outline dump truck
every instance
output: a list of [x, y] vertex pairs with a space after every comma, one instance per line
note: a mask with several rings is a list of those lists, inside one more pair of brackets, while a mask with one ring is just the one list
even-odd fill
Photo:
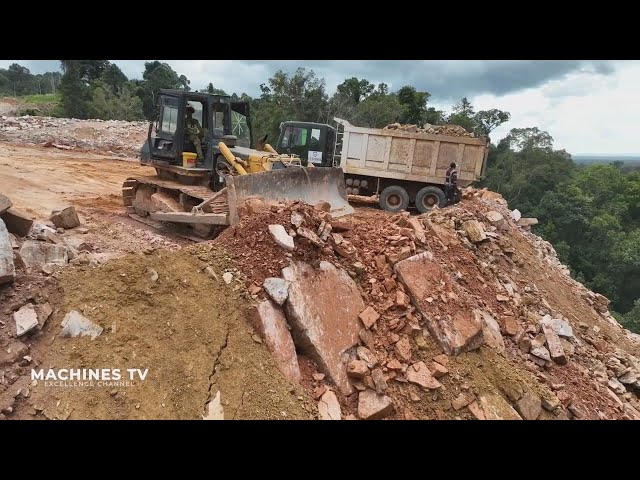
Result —
[[[261, 197], [269, 203], [300, 199], [312, 205], [324, 200], [331, 205], [330, 213], [336, 217], [354, 212], [347, 199], [343, 170], [337, 167], [322, 169], [304, 166], [297, 155], [279, 155], [266, 141], [266, 137], [255, 141], [255, 149], [250, 146], [254, 143], [248, 102], [235, 102], [228, 96], [161, 88], [157, 97], [157, 116], [149, 125], [147, 138], [140, 150], [140, 164], [155, 168], [156, 175], [127, 178], [122, 187], [123, 204], [131, 218], [159, 228], [169, 225], [186, 230], [186, 235], [196, 239], [212, 238], [225, 228], [239, 221], [238, 207], [249, 197]], [[186, 127], [189, 114], [196, 120], [200, 128], [197, 136]]]
[[336, 125], [291, 121], [283, 122], [276, 148], [279, 152], [295, 154], [308, 164], [318, 167], [340, 167], [344, 171], [345, 187], [349, 199], [364, 198], [374, 201], [387, 211], [397, 212], [412, 207], [423, 213], [437, 207], [447, 206], [444, 188], [446, 171], [452, 161], [458, 165], [458, 187], [466, 187], [484, 177], [490, 140], [486, 137], [463, 137], [407, 131], [396, 129], [382, 129], [357, 127], [342, 119], [334, 117]]

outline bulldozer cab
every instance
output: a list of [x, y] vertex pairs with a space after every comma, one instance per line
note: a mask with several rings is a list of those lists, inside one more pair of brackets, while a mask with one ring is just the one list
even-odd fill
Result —
[[333, 147], [335, 140], [335, 129], [329, 125], [310, 122], [303, 122], [287, 121], [280, 124], [280, 133], [276, 148], [278, 152], [289, 154], [298, 155], [302, 160], [303, 165], [310, 163], [315, 166], [322, 167], [332, 166], [333, 162]]
[[[192, 168], [213, 171], [214, 160], [218, 154], [217, 145], [225, 135], [233, 135], [237, 137], [237, 145], [249, 148], [253, 142], [248, 102], [234, 101], [230, 96], [193, 92], [185, 92], [180, 90], [160, 89], [156, 102], [157, 118], [149, 124], [147, 140], [142, 148], [141, 155], [142, 164], [154, 166], [183, 166], [183, 152], [198, 152], [194, 141], [199, 140], [204, 159]], [[197, 140], [187, 134], [186, 123], [187, 109], [190, 105], [194, 110], [192, 116], [202, 128]]]

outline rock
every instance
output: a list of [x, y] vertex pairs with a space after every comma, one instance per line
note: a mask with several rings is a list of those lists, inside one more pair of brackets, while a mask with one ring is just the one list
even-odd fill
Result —
[[283, 312], [274, 303], [269, 300], [265, 300], [258, 304], [259, 329], [264, 338], [268, 349], [271, 353], [279, 370], [286, 379], [294, 383], [301, 383], [302, 379], [294, 343]]
[[361, 360], [353, 359], [348, 362], [347, 368], [347, 374], [351, 377], [361, 379], [370, 372], [367, 366], [367, 363]]
[[[8, 233], [10, 243], [13, 250], [16, 250], [20, 248], [20, 244], [17, 240], [17, 238], [14, 234], [10, 233]], [[1, 218], [0, 221], [2, 221]], [[6, 229], [6, 224], [5, 227]]]
[[89, 229], [84, 227], [79, 227], [74, 230], [76, 233], [83, 234], [87, 234], [89, 231]]
[[68, 255], [67, 248], [62, 245], [57, 245], [29, 240], [24, 242], [19, 252], [20, 257], [27, 268], [38, 267], [48, 263], [58, 265], [65, 265], [68, 260]]
[[233, 278], [233, 274], [230, 272], [225, 272], [222, 276], [222, 277], [226, 284], [230, 284], [232, 282]]
[[204, 273], [211, 278], [215, 279], [216, 281], [220, 281], [220, 279], [216, 273], [212, 266], [208, 266], [204, 269]]
[[360, 320], [362, 321], [366, 328], [371, 328], [380, 317], [380, 315], [372, 306], [367, 306], [367, 308], [360, 313], [359, 316]]
[[503, 216], [503, 215], [496, 211], [489, 211], [485, 216], [489, 223], [499, 229], [501, 229], [505, 227], [506, 226], [506, 222]]
[[374, 353], [368, 349], [364, 347], [358, 347], [356, 351], [359, 359], [365, 362], [368, 368], [372, 368], [378, 364], [378, 360]]
[[396, 292], [396, 306], [400, 308], [406, 308], [409, 304], [409, 300], [407, 296], [404, 292], [399, 289]]
[[501, 294], [497, 294], [496, 296], [496, 300], [500, 302], [505, 302], [509, 301], [509, 297]]
[[459, 410], [475, 401], [475, 397], [471, 392], [466, 392], [458, 395], [452, 402], [452, 406], [456, 411]]
[[278, 224], [279, 225], [269, 225], [268, 228], [273, 238], [278, 245], [287, 250], [292, 251], [295, 249], [294, 239], [288, 234], [283, 226]]
[[12, 203], [10, 199], [4, 195], [0, 194], [0, 214], [4, 213], [6, 211], [10, 208], [12, 207]]
[[518, 210], [516, 209], [511, 212], [511, 216], [513, 220], [517, 222], [518, 221], [522, 218], [521, 212]]
[[480, 404], [487, 420], [523, 420], [514, 409], [497, 393], [490, 393], [480, 397]]
[[564, 365], [568, 362], [560, 339], [556, 333], [551, 326], [545, 323], [542, 323], [542, 328], [545, 336], [551, 359], [556, 363], [560, 365]]
[[471, 242], [475, 243], [479, 243], [483, 241], [487, 238], [483, 227], [481, 223], [476, 220], [468, 220], [462, 223], [462, 227], [467, 237]]
[[409, 382], [417, 384], [426, 389], [437, 389], [442, 387], [439, 381], [434, 378], [426, 364], [421, 361], [408, 367], [406, 373], [406, 377]]
[[551, 358], [549, 352], [545, 347], [541, 346], [541, 347], [532, 348], [530, 352], [534, 356], [547, 361], [551, 361]]
[[203, 420], [224, 420], [224, 410], [221, 401], [221, 392], [217, 391], [214, 397], [207, 405], [207, 414], [203, 416]]
[[284, 279], [290, 282], [288, 301], [286, 305], [287, 318], [291, 325], [295, 343], [303, 350], [306, 350], [323, 372], [328, 374], [344, 395], [352, 393], [353, 389], [347, 378], [346, 367], [342, 361], [342, 355], [345, 351], [358, 343], [360, 328], [358, 314], [364, 310], [364, 303], [356, 284], [346, 272], [322, 260], [319, 271], [304, 262], [294, 262], [282, 270]]
[[550, 315], [546, 315], [541, 319], [540, 323], [549, 327], [558, 335], [562, 337], [569, 338], [573, 338], [574, 336], [572, 328], [569, 323], [561, 319], [552, 319]]
[[486, 418], [482, 409], [476, 400], [474, 400], [474, 401], [467, 405], [467, 407], [471, 413], [475, 416], [477, 420], [486, 420]]
[[381, 419], [393, 413], [394, 409], [392, 400], [387, 396], [378, 394], [372, 390], [366, 390], [359, 393], [358, 406], [358, 415], [360, 419], [370, 420]]
[[561, 407], [561, 403], [558, 398], [554, 395], [549, 396], [551, 397], [543, 397], [541, 401], [542, 408], [547, 411], [552, 412], [553, 412]]
[[352, 266], [353, 267], [357, 274], [361, 274], [365, 272], [365, 265], [358, 261], [353, 263]]
[[[10, 235], [2, 219], [0, 219], [0, 285], [13, 282], [15, 277], [15, 267], [13, 259], [13, 249], [9, 235]], [[0, 195], [0, 200], [3, 198]]]
[[440, 378], [448, 374], [448, 369], [442, 365], [436, 362], [432, 362], [431, 368], [431, 372], [434, 377], [436, 378]]
[[518, 331], [518, 325], [517, 321], [514, 316], [510, 315], [502, 315], [498, 317], [498, 321], [500, 325], [501, 330], [503, 334], [511, 336], [515, 336]]
[[67, 337], [90, 336], [93, 341], [103, 332], [103, 328], [93, 322], [81, 314], [81, 312], [77, 310], [71, 310], [64, 318], [61, 324], [63, 327], [62, 331], [59, 333], [59, 337]]
[[[473, 313], [471, 306], [459, 295], [458, 306], [452, 316], [446, 315], [434, 315], [432, 305], [426, 300], [432, 292], [429, 283], [425, 282], [425, 278], [450, 278], [437, 262], [433, 262], [433, 255], [429, 252], [425, 252], [397, 263], [394, 267], [398, 277], [407, 288], [408, 293], [421, 314], [426, 320], [428, 329], [445, 353], [449, 355], [454, 355], [479, 348], [484, 342], [482, 324]], [[453, 289], [455, 282], [450, 280]]]
[[623, 409], [624, 413], [628, 415], [631, 419], [636, 420], [640, 420], [640, 411], [628, 403], [623, 404]]
[[407, 219], [407, 223], [415, 232], [416, 239], [421, 243], [426, 243], [426, 238], [425, 231], [423, 227], [418, 218], [414, 217], [410, 217]]
[[359, 337], [363, 344], [370, 348], [373, 348], [374, 344], [374, 339], [372, 333], [368, 330], [364, 328], [359, 331]]
[[38, 323], [41, 329], [53, 312], [52, 306], [48, 303], [36, 305], [35, 309], [37, 314]]
[[542, 410], [542, 404], [540, 398], [536, 395], [530, 392], [526, 392], [522, 398], [516, 403], [516, 409], [521, 416], [526, 420], [536, 420], [540, 414]]
[[638, 373], [637, 373], [633, 371], [629, 371], [625, 373], [618, 377], [618, 379], [622, 384], [626, 385], [630, 385], [635, 384], [638, 380]]
[[586, 413], [581, 406], [574, 404], [570, 404], [567, 408], [575, 418], [579, 418], [578, 419], [586, 417]]
[[444, 354], [441, 354], [434, 357], [433, 356], [433, 360], [441, 365], [446, 366], [447, 366], [449, 361], [449, 357], [448, 356]]
[[608, 383], [608, 387], [614, 392], [617, 394], [621, 395], [625, 393], [626, 389], [623, 384], [614, 377], [610, 379]]
[[386, 253], [386, 257], [389, 262], [394, 265], [397, 263], [410, 257], [412, 254], [411, 248], [408, 246], [403, 246], [399, 251], [392, 253]]
[[[301, 227], [297, 229], [297, 234], [301, 237], [303, 237], [310, 241], [312, 244], [318, 247], [324, 247], [324, 242], [320, 239], [318, 235], [309, 229], [305, 227]], [[345, 256], [347, 255], [342, 255]]]
[[1, 218], [4, 222], [8, 231], [20, 237], [26, 237], [29, 233], [33, 224], [33, 220], [25, 214], [13, 208], [11, 208], [0, 215]]
[[32, 304], [27, 304], [23, 306], [16, 312], [13, 315], [16, 327], [16, 335], [21, 336], [23, 335], [37, 326], [38, 326], [38, 319], [37, 314]]
[[530, 227], [530, 226], [538, 224], [538, 222], [537, 218], [525, 218], [521, 217], [516, 223], [516, 225], [523, 227]]
[[313, 372], [312, 377], [315, 381], [321, 381], [325, 378], [325, 374], [321, 373], [314, 373]]
[[272, 300], [279, 305], [283, 305], [288, 298], [289, 290], [289, 282], [281, 278], [275, 277], [271, 277], [264, 280], [263, 287]]
[[328, 389], [322, 396], [318, 404], [318, 410], [321, 420], [341, 420], [341, 408], [335, 393]]
[[397, 357], [402, 361], [407, 363], [410, 362], [412, 355], [412, 351], [410, 342], [407, 337], [404, 337], [395, 343], [394, 351]]
[[80, 226], [80, 221], [74, 206], [69, 206], [60, 210], [56, 210], [52, 211], [50, 218], [51, 222], [58, 228], [62, 228], [69, 229], [74, 228]]
[[575, 351], [575, 348], [573, 344], [569, 341], [561, 337], [560, 341], [562, 345], [564, 351], [568, 358], [574, 355]]
[[351, 226], [348, 222], [344, 221], [338, 221], [332, 220], [330, 223], [332, 227], [332, 231], [339, 232], [343, 232], [351, 230]]
[[382, 394], [388, 388], [384, 374], [380, 368], [374, 368], [371, 373], [371, 376], [375, 386], [375, 388], [378, 394]]
[[0, 349], [0, 367], [12, 364], [24, 357], [28, 353], [29, 349], [27, 345], [18, 340], [9, 340], [9, 343], [4, 346]]
[[505, 346], [503, 338], [500, 332], [500, 327], [498, 323], [491, 315], [486, 312], [476, 310], [474, 313], [479, 321], [483, 323], [483, 336], [486, 344], [490, 347], [500, 352], [505, 352]]
[[258, 285], [256, 285], [253, 281], [249, 287], [248, 286], [248, 291], [250, 295], [255, 296], [259, 295], [261, 293], [263, 289]]
[[331, 210], [331, 204], [325, 201], [321, 201], [314, 205], [314, 209], [318, 211], [325, 212], [330, 212]]
[[388, 361], [386, 365], [386, 367], [390, 370], [402, 370], [403, 368], [403, 364], [401, 364], [397, 359], [393, 359], [389, 361]]
[[147, 273], [147, 278], [153, 283], [157, 282], [158, 278], [159, 278], [158, 274], [156, 270], [149, 267], [147, 267], [145, 271], [146, 275]]

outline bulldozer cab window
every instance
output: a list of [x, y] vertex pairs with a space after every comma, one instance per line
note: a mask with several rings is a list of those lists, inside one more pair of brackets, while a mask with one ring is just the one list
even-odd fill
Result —
[[192, 116], [193, 119], [197, 120], [200, 125], [204, 128], [206, 128], [206, 126], [203, 122], [203, 106], [201, 102], [193, 101], [189, 101], [188, 103], [187, 101], [187, 106], [191, 106], [193, 107], [195, 111]]
[[283, 146], [288, 147], [298, 147], [307, 145], [308, 129], [300, 127], [288, 126], [285, 132], [283, 139]]
[[310, 141], [309, 143], [310, 147], [318, 147], [320, 144], [320, 129], [312, 129], [311, 134]]
[[176, 130], [178, 117], [178, 99], [171, 97], [164, 97], [163, 99], [161, 117], [161, 122], [159, 127], [159, 131], [170, 134], [174, 134]]
[[231, 117], [232, 135], [235, 135], [238, 139], [238, 145], [240, 146], [249, 148], [251, 140], [249, 128], [246, 115], [236, 110], [231, 110]]

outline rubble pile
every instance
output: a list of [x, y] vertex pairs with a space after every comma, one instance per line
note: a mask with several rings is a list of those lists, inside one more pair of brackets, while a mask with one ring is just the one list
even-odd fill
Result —
[[148, 126], [148, 122], [132, 122], [113, 120], [108, 121], [98, 120], [85, 120], [61, 118], [32, 116], [9, 117], [2, 115], [0, 119], [0, 136], [1, 140], [27, 144], [34, 144], [66, 150], [94, 150], [111, 155], [122, 157], [137, 156], [140, 148], [146, 136]]
[[384, 130], [396, 130], [411, 133], [422, 133], [453, 136], [458, 137], [475, 137], [474, 133], [466, 131], [462, 126], [452, 124], [442, 125], [436, 125], [426, 124], [422, 127], [418, 127], [417, 125], [405, 125], [398, 123], [394, 123], [384, 127]]
[[[425, 418], [420, 399], [430, 398], [433, 405], [426, 418], [640, 418], [637, 390], [637, 357], [614, 347], [603, 331], [579, 322], [551, 305], [538, 285], [528, 279], [529, 268], [543, 269], [551, 279], [555, 274], [593, 305], [591, 314], [606, 319], [606, 300], [571, 279], [551, 245], [529, 232], [535, 222], [509, 210], [505, 199], [491, 191], [468, 188], [464, 193], [468, 202], [416, 216], [367, 210], [354, 217], [333, 220], [323, 205], [312, 207], [298, 202], [269, 206], [253, 203], [238, 226], [229, 229], [213, 242], [227, 249], [247, 278], [247, 290], [269, 315], [261, 314], [263, 325], [279, 323], [277, 340], [264, 328], [260, 329], [275, 355], [284, 343], [289, 353], [279, 367], [293, 380], [302, 371], [292, 352], [296, 350], [312, 359], [316, 370], [310, 381], [321, 411], [329, 411], [335, 395], [341, 406], [324, 415], [332, 420], [340, 410], [341, 418]], [[467, 354], [493, 355], [492, 368], [499, 364], [518, 378], [504, 393], [503, 379], [481, 389], [462, 381]], [[620, 367], [606, 372], [590, 359], [604, 356], [595, 346], [620, 356]], [[593, 379], [587, 388], [582, 382], [585, 375]]]

